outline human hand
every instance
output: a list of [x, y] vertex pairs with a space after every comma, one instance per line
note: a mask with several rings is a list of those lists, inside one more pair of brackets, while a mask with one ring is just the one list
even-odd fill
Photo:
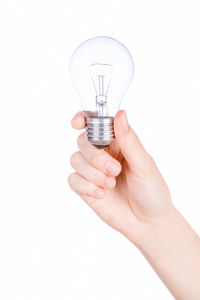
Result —
[[[103, 150], [96, 148], [86, 140], [84, 132], [78, 138], [78, 143], [79, 151], [73, 154], [71, 158], [71, 163], [76, 172], [69, 176], [69, 183], [72, 189], [81, 196], [90, 207], [108, 224], [123, 234], [132, 242], [136, 245], [143, 254], [176, 299], [188, 300], [199, 299], [200, 291], [200, 259], [199, 255], [200, 247], [200, 239], [181, 215], [173, 206], [168, 188], [155, 163], [151, 157], [145, 150], [135, 133], [128, 124], [127, 118], [124, 111], [119, 111], [115, 117], [114, 121], [115, 141]], [[77, 129], [83, 129], [85, 126], [85, 119], [82, 113], [78, 113], [72, 120], [72, 126]]]
[[[112, 144], [104, 149], [98, 149], [88, 142], [83, 132], [78, 138], [78, 143], [79, 151], [73, 154], [71, 158], [71, 164], [75, 171], [68, 178], [69, 184], [74, 192], [80, 195], [83, 200], [108, 224], [136, 243], [142, 236], [149, 224], [154, 224], [162, 218], [168, 215], [174, 208], [172, 204], [170, 194], [167, 186], [151, 156], [145, 150], [137, 136], [128, 124], [127, 117], [125, 111], [120, 111], [115, 115], [114, 123], [115, 139]], [[85, 118], [82, 113], [78, 113], [72, 120], [72, 126], [76, 129], [83, 129], [85, 126]]]

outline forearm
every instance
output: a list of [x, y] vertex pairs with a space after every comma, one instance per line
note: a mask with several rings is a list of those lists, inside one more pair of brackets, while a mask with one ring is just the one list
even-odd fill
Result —
[[[148, 226], [144, 236], [136, 244], [145, 257], [176, 299], [187, 300], [200, 300], [200, 239], [194, 231], [181, 215], [174, 209], [170, 215], [154, 224]], [[131, 240], [131, 234], [128, 238]]]

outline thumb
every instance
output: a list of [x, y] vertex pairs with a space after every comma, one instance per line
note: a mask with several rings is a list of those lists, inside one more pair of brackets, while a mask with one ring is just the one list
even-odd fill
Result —
[[118, 144], [122, 153], [130, 168], [135, 168], [139, 170], [143, 170], [143, 172], [145, 168], [149, 166], [150, 161], [149, 157], [150, 157], [144, 148], [136, 134], [130, 126], [129, 127], [127, 116], [125, 111], [121, 110], [116, 115], [114, 121], [114, 125], [115, 137]]

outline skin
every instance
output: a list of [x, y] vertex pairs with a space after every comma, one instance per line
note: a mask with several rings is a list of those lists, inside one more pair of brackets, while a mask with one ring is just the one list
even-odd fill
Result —
[[[75, 171], [69, 176], [68, 181], [71, 188], [92, 208], [99, 217], [109, 225], [121, 233], [137, 246], [176, 299], [192, 300], [200, 299], [200, 240], [197, 235], [175, 208], [172, 202], [169, 190], [152, 157], [147, 153], [136, 134], [129, 125], [125, 111], [120, 111], [115, 116], [114, 123], [115, 139], [113, 143], [104, 149], [97, 149], [86, 140], [85, 133], [81, 133], [78, 138], [78, 146], [79, 150], [71, 156], [71, 164]], [[78, 113], [72, 120], [72, 127], [79, 130], [85, 128], [85, 119], [83, 113]]]

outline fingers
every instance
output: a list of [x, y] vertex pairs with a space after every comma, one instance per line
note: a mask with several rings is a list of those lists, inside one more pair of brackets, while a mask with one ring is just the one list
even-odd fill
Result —
[[118, 176], [121, 171], [121, 164], [115, 159], [102, 149], [101, 150], [96, 148], [91, 144], [88, 142], [86, 138], [84, 133], [82, 133], [78, 138], [78, 146], [82, 155], [89, 163], [92, 167], [104, 173], [113, 177]]
[[115, 187], [116, 181], [114, 177], [108, 176], [102, 172], [97, 169], [96, 169], [90, 165], [80, 152], [75, 152], [71, 157], [70, 161], [72, 166], [77, 173], [86, 179], [90, 182], [98, 186], [100, 186], [107, 189], [109, 188], [111, 189]]
[[148, 154], [145, 150], [139, 139], [135, 133], [129, 125], [125, 111], [120, 110], [117, 114], [116, 114], [114, 122], [115, 137], [123, 155], [127, 162], [129, 167], [131, 168], [135, 168], [143, 170], [149, 167], [149, 164], [152, 164], [152, 160], [150, 160], [150, 156]]
[[[72, 166], [76, 172], [70, 175], [68, 180], [72, 190], [79, 194], [90, 206], [92, 201], [99, 198], [99, 199], [104, 197], [107, 189], [111, 189], [115, 187], [116, 181], [115, 176], [119, 175], [121, 168], [121, 164], [106, 152], [107, 151], [97, 149], [91, 144], [87, 140], [83, 132], [78, 139], [78, 144], [80, 151], [73, 154], [70, 161]], [[72, 126], [76, 129], [83, 129], [85, 126], [85, 118], [83, 113], [78, 113], [72, 120]]]
[[82, 112], [78, 112], [73, 118], [71, 122], [73, 128], [79, 130], [85, 128], [85, 118], [83, 113]]
[[94, 198], [99, 199], [103, 198], [105, 195], [105, 190], [100, 187], [99, 187], [88, 181], [80, 175], [77, 173], [73, 173], [69, 176], [68, 181], [68, 182], [73, 191], [80, 195], [80, 196], [85, 195], [87, 195]]

